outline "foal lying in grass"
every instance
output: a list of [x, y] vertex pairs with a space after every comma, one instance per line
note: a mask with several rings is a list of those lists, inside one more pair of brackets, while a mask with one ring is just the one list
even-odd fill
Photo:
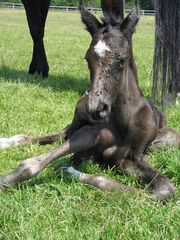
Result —
[[[42, 171], [49, 164], [56, 159], [74, 152], [73, 163], [77, 165], [81, 163], [83, 159], [91, 157], [97, 162], [104, 165], [114, 166], [128, 174], [136, 171], [139, 175], [141, 182], [151, 187], [153, 193], [151, 196], [154, 200], [161, 201], [167, 200], [175, 195], [175, 189], [167, 177], [163, 176], [146, 161], [144, 157], [150, 144], [153, 144], [158, 147], [162, 145], [180, 144], [180, 134], [173, 130], [166, 127], [164, 118], [157, 108], [146, 99], [139, 88], [138, 83], [137, 74], [132, 52], [132, 36], [139, 18], [139, 10], [136, 6], [131, 12], [123, 21], [117, 11], [115, 12], [111, 6], [103, 8], [104, 14], [104, 19], [100, 22], [80, 4], [82, 20], [92, 37], [92, 41], [86, 54], [86, 58], [89, 67], [91, 80], [91, 89], [78, 101], [75, 111], [74, 118], [71, 124], [61, 131], [53, 135], [39, 137], [17, 136], [7, 139], [0, 139], [0, 146], [5, 147], [13, 145], [21, 145], [31, 143], [47, 144], [62, 139], [66, 139], [63, 144], [50, 152], [34, 157], [22, 161], [15, 171], [0, 177], [0, 187], [2, 190], [8, 185], [14, 186], [23, 181], [32, 178]], [[81, 173], [71, 167], [62, 170], [72, 173], [81, 181], [102, 189], [119, 189], [129, 191], [133, 191], [126, 186], [102, 176], [94, 176]]]

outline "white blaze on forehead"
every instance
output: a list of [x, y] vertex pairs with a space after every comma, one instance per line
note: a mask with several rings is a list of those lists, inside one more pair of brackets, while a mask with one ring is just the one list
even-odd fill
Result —
[[101, 40], [97, 41], [99, 42], [94, 46], [94, 49], [96, 53], [99, 57], [105, 57], [105, 53], [106, 51], [110, 52], [110, 50], [109, 46], [106, 44], [107, 43]]

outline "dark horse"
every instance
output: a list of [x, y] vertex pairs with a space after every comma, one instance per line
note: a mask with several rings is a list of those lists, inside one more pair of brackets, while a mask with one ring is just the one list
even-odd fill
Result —
[[46, 19], [47, 16], [50, 3], [50, 0], [22, 0], [26, 13], [29, 28], [32, 39], [34, 44], [33, 51], [32, 60], [29, 67], [29, 73], [32, 74], [36, 73], [40, 74], [44, 77], [48, 77], [49, 66], [48, 65], [43, 39], [44, 35], [44, 31]]
[[[132, 36], [139, 18], [139, 10], [136, 6], [131, 13], [123, 20], [121, 18], [121, 12], [115, 7], [111, 5], [111, 1], [101, 1], [104, 2], [109, 2], [109, 4], [102, 4], [104, 14], [104, 18], [101, 22], [97, 19], [80, 4], [82, 20], [86, 26], [92, 37], [92, 41], [86, 54], [86, 58], [89, 67], [91, 80], [91, 89], [81, 98], [77, 104], [72, 124], [56, 134], [49, 136], [36, 137], [20, 136], [0, 140], [1, 146], [20, 145], [35, 142], [42, 144], [52, 143], [62, 138], [66, 140], [62, 145], [47, 153], [34, 157], [22, 161], [15, 171], [0, 177], [0, 185], [2, 190], [8, 185], [14, 186], [23, 181], [32, 178], [42, 171], [47, 165], [58, 158], [74, 152], [73, 163], [78, 164], [85, 158], [92, 158], [100, 164], [114, 166], [128, 174], [135, 171], [139, 174], [141, 182], [148, 185], [153, 191], [153, 199], [160, 201], [164, 201], [175, 195], [175, 189], [167, 177], [163, 176], [147, 162], [144, 156], [150, 144], [159, 147], [163, 145], [180, 144], [180, 134], [173, 130], [166, 127], [164, 118], [157, 108], [147, 100], [139, 89], [136, 68], [132, 52]], [[74, 173], [80, 180], [103, 189], [122, 189], [129, 190], [128, 188], [103, 177], [92, 176], [83, 179], [83, 175], [72, 168], [66, 170]]]

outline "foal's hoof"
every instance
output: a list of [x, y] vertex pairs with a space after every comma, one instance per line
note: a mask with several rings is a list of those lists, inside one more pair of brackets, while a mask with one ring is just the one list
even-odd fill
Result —
[[19, 146], [24, 145], [22, 144], [26, 143], [27, 140], [28, 142], [28, 136], [22, 135], [17, 135], [7, 138], [0, 138], [0, 148], [4, 149], [2, 148], [4, 148]]
[[48, 70], [37, 70], [37, 74], [40, 76], [42, 76], [42, 78], [48, 78]]
[[154, 185], [153, 189], [153, 193], [154, 194], [150, 195], [150, 199], [157, 202], [162, 202], [162, 203], [167, 201], [175, 197], [175, 193], [176, 194], [174, 186], [170, 183], [169, 179], [163, 178], [159, 179]]

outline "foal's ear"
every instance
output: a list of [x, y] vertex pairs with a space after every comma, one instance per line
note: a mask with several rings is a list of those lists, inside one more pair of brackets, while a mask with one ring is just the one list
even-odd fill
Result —
[[79, 3], [80, 3], [79, 8], [80, 9], [82, 22], [85, 24], [87, 29], [92, 36], [100, 29], [102, 25], [95, 16], [90, 13], [84, 6], [82, 2], [82, 0], [80, 0]]
[[124, 20], [121, 25], [121, 27], [120, 27], [122, 32], [126, 35], [129, 40], [130, 40], [130, 39], [132, 35], [135, 31], [135, 28], [138, 21], [140, 17], [140, 10], [139, 5], [136, 5], [133, 9]]
[[124, 19], [124, 0], [101, 0], [101, 5], [103, 13], [105, 17], [109, 22], [113, 24], [115, 20], [115, 22], [116, 22], [120, 21], [119, 22]]

